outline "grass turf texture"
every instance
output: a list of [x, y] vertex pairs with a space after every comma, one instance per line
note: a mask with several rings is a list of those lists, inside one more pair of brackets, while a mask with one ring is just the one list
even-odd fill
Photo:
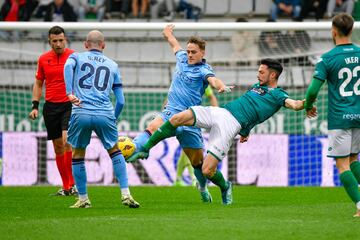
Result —
[[278, 240], [287, 239], [327, 239], [360, 239], [360, 219], [351, 217], [355, 212], [355, 208], [346, 195], [342, 188], [295, 187], [291, 188], [263, 188], [234, 186], [234, 204], [230, 206], [221, 205], [220, 191], [216, 188], [210, 188], [214, 201], [210, 204], [203, 204], [197, 191], [190, 187], [131, 187], [132, 194], [141, 204], [140, 209], [130, 209], [121, 205], [119, 189], [115, 187], [89, 187], [88, 191], [93, 207], [89, 209], [68, 209], [75, 201], [74, 197], [56, 197], [48, 195], [58, 190], [54, 187], [0, 187], [0, 229], [1, 239], [124, 239], [164, 239], [168, 240], [179, 239], [262, 239], [274, 239]]

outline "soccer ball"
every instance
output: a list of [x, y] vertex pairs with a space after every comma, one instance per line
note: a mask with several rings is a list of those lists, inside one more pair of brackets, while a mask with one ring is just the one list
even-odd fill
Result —
[[121, 151], [124, 157], [127, 158], [131, 156], [134, 152], [136, 148], [135, 144], [132, 141], [129, 137], [121, 136], [118, 139], [118, 147]]

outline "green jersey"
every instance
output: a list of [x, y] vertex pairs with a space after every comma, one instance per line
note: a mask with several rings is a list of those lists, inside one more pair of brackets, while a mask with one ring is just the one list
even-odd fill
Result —
[[321, 81], [328, 81], [328, 130], [337, 129], [360, 128], [360, 66], [359, 62], [360, 58], [360, 49], [357, 45], [351, 44], [338, 45], [321, 57], [316, 65], [313, 77]]
[[276, 88], [270, 88], [266, 86], [261, 86], [257, 83], [252, 86], [245, 94], [238, 98], [222, 106], [230, 112], [237, 120], [241, 124], [241, 129], [240, 134], [243, 136], [247, 136], [252, 128], [256, 125], [263, 122], [272, 116], [285, 104], [285, 100], [288, 98], [288, 94], [282, 89], [278, 87]]

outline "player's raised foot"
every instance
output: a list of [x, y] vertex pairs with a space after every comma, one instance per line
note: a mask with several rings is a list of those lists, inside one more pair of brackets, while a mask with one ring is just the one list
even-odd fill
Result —
[[75, 185], [73, 185], [69, 190], [69, 195], [74, 196], [78, 196], [78, 191]]
[[149, 155], [149, 152], [143, 151], [138, 151], [140, 152], [136, 152], [127, 159], [126, 158], [126, 162], [130, 163], [133, 162], [134, 162], [139, 159], [147, 159]]
[[211, 203], [212, 201], [212, 197], [209, 191], [208, 190], [207, 188], [205, 191], [200, 191], [200, 195], [201, 195], [202, 202], [207, 203]]
[[73, 205], [69, 207], [71, 208], [89, 208], [91, 207], [91, 203], [89, 199], [87, 198], [85, 199], [78, 199], [76, 203]]
[[51, 196], [69, 196], [70, 194], [69, 190], [67, 190], [60, 188], [62, 189], [60, 189], [55, 193], [49, 195]]
[[140, 204], [136, 201], [135, 201], [131, 195], [123, 195], [121, 199], [123, 205], [128, 206], [130, 208], [139, 208], [140, 206]]
[[228, 205], [232, 204], [233, 200], [232, 193], [232, 184], [229, 180], [228, 183], [228, 189], [226, 190], [221, 193], [222, 195], [222, 201], [224, 205]]
[[353, 217], [360, 217], [360, 210], [359, 208], [354, 216], [353, 214]]

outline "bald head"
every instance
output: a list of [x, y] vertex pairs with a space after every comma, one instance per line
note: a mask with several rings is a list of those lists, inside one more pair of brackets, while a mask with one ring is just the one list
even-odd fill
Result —
[[96, 30], [93, 30], [89, 32], [86, 39], [85, 46], [88, 50], [94, 49], [102, 51], [104, 49], [105, 45], [105, 41], [104, 36], [100, 31]]

